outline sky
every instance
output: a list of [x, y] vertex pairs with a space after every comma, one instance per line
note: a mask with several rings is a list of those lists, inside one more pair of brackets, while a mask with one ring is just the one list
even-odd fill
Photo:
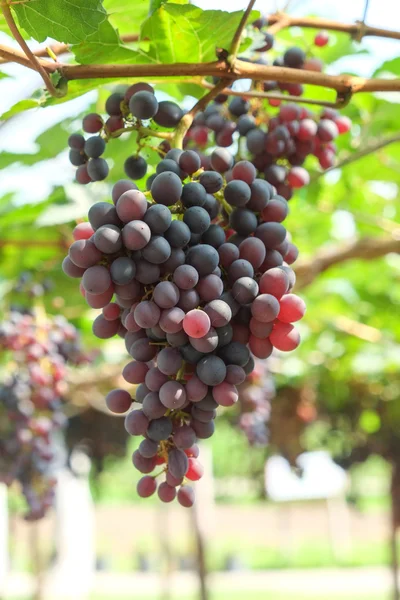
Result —
[[[78, 114], [95, 99], [95, 91], [84, 96], [57, 106], [29, 111], [1, 126], [0, 151], [35, 153], [37, 148], [35, 141], [38, 135], [52, 125], [66, 118]], [[73, 179], [74, 169], [69, 165], [66, 154], [62, 156], [54, 158], [53, 164], [45, 166], [22, 167], [16, 166], [4, 170], [0, 179], [0, 194], [10, 191], [15, 191], [17, 201], [37, 201], [49, 193], [55, 182], [62, 184]], [[363, 17], [365, 0], [290, 0], [289, 13], [302, 16], [312, 14], [351, 23]], [[335, 66], [336, 73], [350, 69], [368, 77], [385, 60], [400, 56], [400, 41], [377, 38], [364, 38], [363, 45], [370, 50], [371, 55], [352, 56], [349, 63], [345, 60], [338, 61]], [[17, 101], [30, 96], [40, 83], [40, 78], [32, 71], [17, 65], [12, 65], [3, 68], [13, 76], [0, 81], [0, 114], [4, 113]], [[369, 0], [366, 22], [375, 26], [390, 29], [400, 22], [400, 3], [395, 0]], [[195, 0], [194, 4], [206, 9], [216, 8], [229, 11], [242, 10], [246, 4], [246, 0]], [[272, 12], [283, 6], [284, 2], [275, 0], [259, 0], [254, 7], [263, 13]], [[15, 42], [0, 32], [0, 43], [18, 46]]]

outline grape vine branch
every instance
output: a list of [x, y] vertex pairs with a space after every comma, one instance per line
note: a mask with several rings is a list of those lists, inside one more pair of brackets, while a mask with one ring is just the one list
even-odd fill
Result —
[[311, 258], [300, 261], [294, 269], [297, 277], [296, 284], [296, 290], [302, 289], [312, 283], [319, 275], [335, 265], [351, 260], [356, 259], [370, 260], [384, 256], [390, 253], [400, 253], [400, 238], [394, 234], [390, 237], [365, 237], [338, 245], [321, 249], [314, 254]]
[[[48, 75], [57, 71], [67, 80], [74, 80], [98, 78], [175, 77], [186, 77], [199, 78], [207, 76], [215, 76], [232, 81], [243, 78], [255, 80], [272, 80], [280, 82], [309, 84], [335, 90], [342, 94], [365, 92], [400, 91], [400, 79], [365, 78], [348, 75], [332, 75], [311, 71], [283, 67], [254, 64], [237, 59], [231, 64], [229, 56], [225, 59], [211, 62], [199, 63], [139, 64], [99, 64], [75, 65], [38, 58], [35, 64], [22, 52], [0, 44], [0, 56], [4, 61], [15, 62], [33, 70], [43, 71]], [[369, 27], [359, 23], [347, 24], [321, 19], [292, 17], [288, 15], [276, 14], [269, 17], [271, 25], [280, 22], [285, 27], [296, 26], [328, 29], [347, 33], [355, 37], [376, 36], [400, 40], [400, 32]], [[55, 48], [55, 54], [67, 51], [68, 47], [59, 43]], [[47, 49], [41, 51], [41, 55], [49, 54]], [[136, 36], [129, 36], [129, 42]]]

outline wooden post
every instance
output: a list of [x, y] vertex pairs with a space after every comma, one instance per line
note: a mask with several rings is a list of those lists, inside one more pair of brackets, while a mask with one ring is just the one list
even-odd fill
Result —
[[0, 598], [4, 598], [5, 594], [6, 580], [9, 566], [8, 547], [8, 515], [7, 492], [6, 484], [0, 483]]
[[393, 600], [400, 600], [399, 573], [398, 551], [397, 536], [397, 532], [400, 520], [400, 466], [396, 461], [392, 465], [391, 497], [390, 535], [391, 561], [391, 567], [393, 583]]
[[159, 536], [160, 546], [162, 557], [162, 561], [163, 567], [160, 573], [160, 600], [171, 600], [171, 576], [173, 569], [173, 558], [169, 541], [170, 540], [169, 529], [169, 507], [161, 502], [157, 512], [157, 525]]
[[209, 595], [207, 585], [206, 551], [207, 545], [206, 539], [214, 518], [214, 484], [212, 464], [212, 453], [210, 447], [201, 447], [200, 459], [204, 466], [204, 475], [200, 481], [196, 484], [196, 501], [191, 511], [196, 547], [196, 563], [199, 581], [200, 600], [209, 600]]
[[33, 572], [35, 580], [34, 583], [33, 600], [43, 600], [44, 596], [44, 571], [42, 561], [42, 551], [40, 541], [40, 521], [34, 521], [30, 523], [29, 527], [30, 549]]
[[196, 564], [199, 580], [199, 596], [200, 600], [209, 600], [207, 585], [206, 553], [204, 537], [200, 522], [198, 505], [195, 503], [192, 509], [192, 519], [194, 528], [196, 547]]
[[94, 504], [91, 496], [88, 477], [90, 469], [90, 460], [84, 452], [74, 451], [73, 460], [74, 473], [67, 469], [60, 471], [57, 477], [56, 500], [56, 537], [57, 559], [56, 564], [50, 577], [51, 585], [51, 592], [57, 590], [57, 597], [78, 600], [84, 600], [89, 596], [93, 583], [96, 557], [95, 546], [95, 525]]

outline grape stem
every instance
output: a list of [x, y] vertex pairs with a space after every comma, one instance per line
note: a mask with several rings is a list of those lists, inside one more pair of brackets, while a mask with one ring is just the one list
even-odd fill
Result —
[[222, 206], [227, 214], [229, 215], [232, 213], [233, 209], [233, 208], [225, 199], [222, 193], [217, 193], [215, 196], [217, 200]]
[[132, 125], [134, 126], [118, 129], [109, 134], [110, 138], [118, 137], [122, 134], [128, 132], [137, 131], [140, 138], [149, 137], [153, 137], [170, 140], [173, 136], [173, 132], [166, 132], [156, 131], [150, 128], [142, 126]]
[[222, 79], [215, 85], [213, 85], [211, 90], [206, 94], [194, 105], [190, 111], [183, 116], [178, 125], [172, 140], [172, 147], [178, 148], [182, 149], [183, 142], [183, 138], [193, 122], [195, 115], [205, 109], [209, 102], [219, 94], [222, 89], [224, 89], [228, 82], [228, 79]]
[[[349, 101], [352, 95], [350, 95], [345, 99], [338, 93], [336, 101], [327, 101], [319, 100], [286, 94], [273, 93], [256, 90], [248, 90], [246, 91], [234, 90], [230, 88], [224, 88], [221, 92], [222, 94], [230, 96], [235, 96], [247, 98], [276, 99], [293, 102], [334, 108], [343, 108]], [[206, 89], [212, 89], [214, 86], [204, 79], [199, 84]]]
[[60, 97], [65, 95], [65, 93], [55, 87], [52, 82], [48, 73], [36, 56], [32, 52], [19, 31], [7, 1], [3, 0], [1, 2], [1, 9], [8, 26], [15, 39], [19, 44], [33, 68], [35, 70], [41, 75], [47, 90], [52, 97]]
[[181, 368], [179, 370], [176, 375], [176, 380], [179, 380], [184, 378], [186, 366], [186, 362], [184, 361], [183, 360]]

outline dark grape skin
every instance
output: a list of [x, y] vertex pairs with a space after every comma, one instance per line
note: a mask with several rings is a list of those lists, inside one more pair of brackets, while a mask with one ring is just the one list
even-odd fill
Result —
[[238, 131], [241, 136], [246, 136], [250, 130], [256, 128], [256, 125], [254, 117], [245, 114], [240, 116], [237, 122], [237, 127]]
[[163, 172], [156, 176], [151, 187], [151, 193], [155, 202], [168, 206], [172, 205], [179, 201], [182, 193], [182, 183], [179, 177], [175, 173], [169, 172]]
[[262, 154], [265, 150], [265, 133], [259, 129], [255, 128], [249, 131], [246, 137], [246, 142], [248, 150], [253, 154], [256, 155]]
[[239, 304], [243, 305], [247, 304], [251, 302], [256, 298], [258, 291], [258, 286], [256, 282], [253, 278], [247, 277], [242, 277], [235, 281], [232, 287], [232, 294], [234, 298]]
[[98, 136], [92, 136], [86, 140], [84, 147], [85, 154], [90, 158], [99, 158], [104, 152], [106, 147], [106, 143], [102, 137]]
[[219, 204], [216, 198], [211, 194], [207, 193], [206, 196], [206, 200], [204, 205], [203, 206], [208, 213], [209, 213], [211, 220], [215, 219], [217, 216], [219, 212]]
[[300, 48], [296, 47], [292, 47], [287, 50], [284, 55], [283, 60], [285, 66], [292, 68], [302, 68], [304, 64], [306, 57], [304, 51]]
[[85, 138], [80, 134], [74, 133], [69, 136], [68, 141], [68, 145], [71, 149], [75, 149], [80, 151], [84, 149], [85, 142]]
[[171, 435], [173, 427], [172, 422], [168, 417], [160, 417], [162, 418], [152, 420], [147, 431], [147, 436], [152, 440], [158, 442], [167, 439]]
[[196, 403], [196, 405], [200, 410], [205, 411], [212, 411], [218, 408], [218, 404], [215, 401], [211, 393], [209, 392], [204, 399]]
[[171, 247], [166, 239], [161, 236], [153, 236], [147, 245], [142, 252], [143, 258], [154, 264], [161, 264], [165, 262], [169, 257], [171, 253]]
[[187, 208], [194, 206], [198, 206], [203, 207], [206, 203], [207, 197], [207, 193], [204, 187], [200, 183], [196, 182], [189, 182], [183, 186], [181, 198], [182, 204]]
[[258, 220], [256, 216], [252, 211], [242, 207], [237, 208], [230, 214], [229, 221], [231, 227], [240, 234], [245, 236], [249, 235], [255, 231], [258, 224]]
[[183, 115], [182, 109], [175, 103], [171, 101], [161, 101], [158, 106], [158, 110], [156, 114], [153, 118], [154, 122], [163, 127], [170, 128], [176, 127]]
[[215, 248], [207, 244], [198, 244], [200, 245], [192, 247], [187, 253], [186, 258], [186, 263], [194, 267], [198, 272], [201, 277], [212, 273], [219, 263], [219, 255]]
[[165, 205], [161, 204], [157, 204], [149, 207], [143, 218], [143, 220], [150, 228], [153, 234], [161, 234], [165, 233], [171, 224], [172, 220], [172, 216], [170, 211]]
[[[167, 153], [165, 154], [165, 158], [174, 160], [177, 163], [179, 163], [179, 159], [183, 152], [183, 150], [178, 148], [171, 148], [169, 144], [169, 147]], [[163, 140], [165, 141], [161, 143], [168, 143], [167, 140]], [[162, 145], [160, 144], [159, 148]]]
[[121, 195], [127, 191], [133, 190], [137, 190], [138, 189], [137, 185], [132, 182], [132, 181], [124, 179], [117, 181], [113, 187], [112, 192], [112, 199], [114, 204], [116, 204]]
[[272, 222], [264, 223], [257, 227], [255, 232], [255, 236], [262, 240], [265, 244], [266, 248], [274, 250], [285, 240], [286, 234], [286, 230], [280, 223]]
[[100, 227], [106, 225], [110, 225], [123, 226], [118, 216], [114, 205], [107, 202], [97, 202], [90, 207], [88, 214], [89, 221], [93, 229], [96, 230]]
[[110, 95], [107, 100], [105, 106], [106, 112], [111, 116], [117, 116], [121, 115], [121, 103], [124, 99], [124, 95], [117, 92]]
[[231, 342], [231, 343], [221, 348], [218, 352], [218, 356], [223, 359], [226, 364], [232, 364], [244, 367], [247, 363], [250, 357], [250, 354], [247, 346], [239, 342]]
[[198, 171], [201, 165], [201, 161], [199, 156], [193, 151], [188, 150], [183, 152], [179, 157], [178, 163], [181, 169], [185, 172], [191, 175], [197, 171]]
[[183, 221], [173, 220], [170, 226], [165, 233], [165, 238], [170, 244], [172, 248], [182, 248], [188, 244], [190, 240], [191, 234], [189, 227]]
[[250, 105], [248, 101], [240, 97], [236, 97], [230, 102], [228, 107], [230, 112], [235, 116], [238, 117], [245, 114], [249, 111]]
[[177, 479], [184, 477], [188, 469], [189, 463], [188, 458], [183, 450], [177, 448], [173, 448], [169, 453], [168, 458], [168, 470], [171, 474], [171, 475]]
[[141, 119], [151, 119], [157, 113], [158, 107], [158, 102], [153, 93], [148, 91], [143, 90], [137, 92], [133, 94], [129, 101], [129, 108], [134, 117]]
[[225, 364], [222, 359], [214, 355], [210, 355], [202, 358], [197, 364], [196, 373], [200, 380], [207, 385], [212, 386], [218, 385], [220, 383], [225, 379], [226, 373], [226, 368]]
[[250, 200], [251, 194], [251, 190], [248, 184], [242, 181], [238, 180], [234, 180], [229, 182], [224, 190], [224, 195], [225, 199], [231, 206], [240, 207], [244, 206]]
[[203, 358], [204, 354], [198, 351], [189, 344], [184, 345], [179, 347], [179, 352], [181, 353], [183, 360], [190, 364], [195, 365]]
[[143, 157], [139, 156], [131, 156], [126, 159], [124, 165], [124, 170], [127, 176], [134, 180], [138, 180], [145, 176], [147, 171], [147, 162]]
[[225, 232], [223, 228], [216, 224], [211, 224], [203, 235], [202, 238], [202, 243], [204, 243], [213, 246], [214, 248], [218, 248], [225, 243]]
[[181, 178], [182, 171], [178, 164], [174, 160], [170, 159], [164, 158], [157, 164], [156, 171], [157, 175], [164, 172], [172, 172], [179, 176]]
[[102, 129], [103, 125], [103, 120], [99, 114], [95, 113], [89, 113], [83, 118], [82, 127], [85, 132], [90, 133], [98, 133]]
[[223, 178], [219, 173], [211, 171], [204, 171], [200, 176], [199, 180], [201, 185], [205, 188], [208, 193], [213, 194], [217, 192], [222, 188], [223, 184]]
[[69, 159], [72, 165], [78, 167], [86, 163], [86, 158], [84, 154], [82, 154], [80, 150], [75, 149], [71, 149], [69, 152]]
[[93, 237], [93, 240], [97, 248], [102, 252], [106, 254], [112, 254], [119, 251], [122, 246], [121, 231], [117, 226], [113, 225], [104, 225], [97, 229]]
[[232, 167], [233, 161], [233, 157], [231, 153], [227, 150], [223, 148], [216, 148], [211, 155], [211, 164], [214, 169], [219, 172], [223, 173], [227, 171]]
[[100, 181], [104, 180], [108, 176], [109, 170], [108, 164], [105, 159], [99, 158], [94, 158], [89, 160], [87, 167], [88, 174], [93, 181]]
[[154, 94], [154, 90], [151, 85], [150, 85], [145, 82], [139, 82], [127, 87], [129, 88], [125, 91], [124, 98], [125, 102], [128, 103], [133, 95], [138, 92], [141, 91], [147, 91], [153, 94]]
[[92, 181], [88, 173], [86, 164], [82, 165], [80, 165], [77, 169], [75, 174], [75, 178], [78, 183], [85, 185], [91, 182]]
[[202, 234], [206, 232], [209, 227], [211, 222], [210, 217], [206, 210], [204, 208], [197, 206], [193, 206], [185, 211], [183, 220], [189, 228], [193, 233]]

